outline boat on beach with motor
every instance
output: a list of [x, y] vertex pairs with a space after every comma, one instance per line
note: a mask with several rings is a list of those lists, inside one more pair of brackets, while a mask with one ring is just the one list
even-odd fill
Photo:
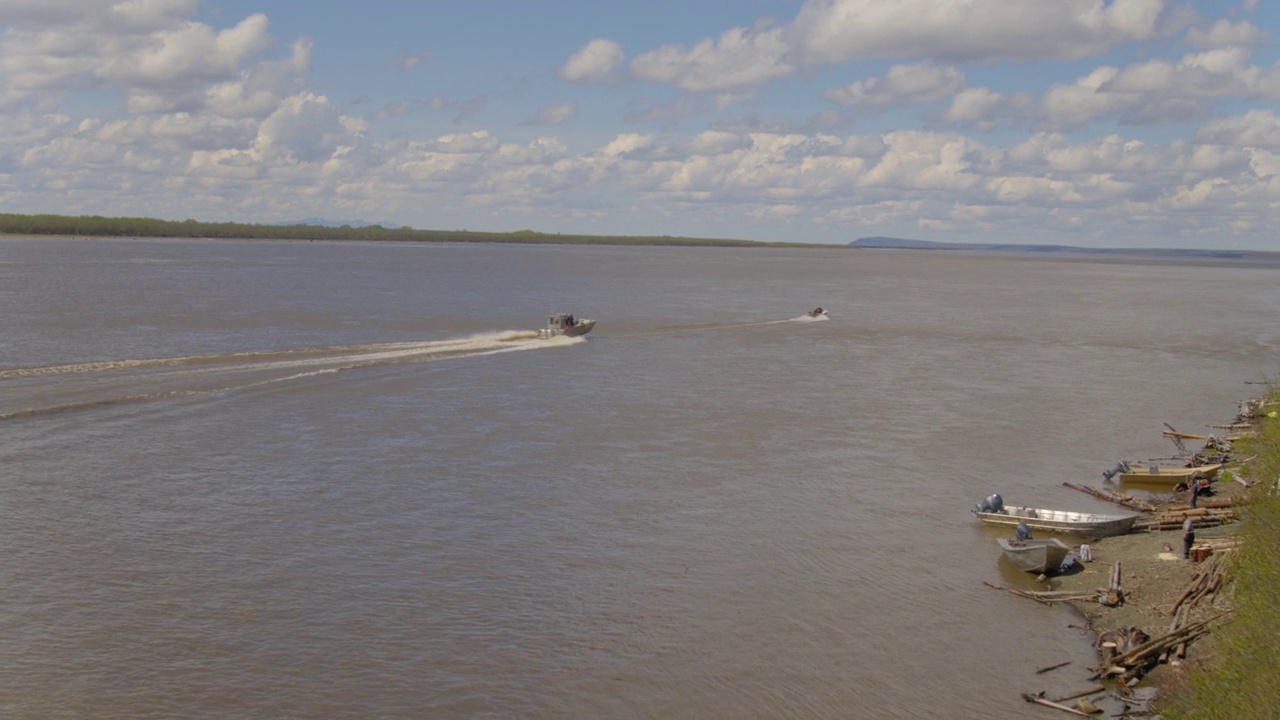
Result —
[[1120, 535], [1130, 532], [1140, 514], [1106, 514], [1005, 505], [1001, 502], [994, 509], [990, 499], [974, 507], [972, 511], [981, 522], [997, 526], [1015, 527], [1022, 524], [1034, 530], [1098, 538]]
[[997, 542], [1008, 560], [1018, 569], [1035, 574], [1047, 574], [1058, 570], [1071, 550], [1070, 546], [1055, 538], [1045, 539], [1011, 539], [999, 538]]
[[1123, 482], [1131, 482], [1153, 484], [1175, 485], [1203, 477], [1211, 479], [1224, 467], [1223, 463], [1180, 467], [1151, 464], [1143, 466], [1120, 462], [1114, 468], [1103, 473], [1106, 479], [1117, 478]]
[[596, 321], [584, 318], [577, 318], [571, 313], [554, 313], [547, 316], [547, 324], [538, 331], [538, 338], [545, 339], [561, 335], [571, 337], [585, 335], [594, 328]]

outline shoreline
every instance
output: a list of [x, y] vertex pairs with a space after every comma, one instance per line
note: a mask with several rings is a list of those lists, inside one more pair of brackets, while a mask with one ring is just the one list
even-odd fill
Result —
[[[1058, 536], [1073, 547], [1076, 569], [1046, 577], [1035, 592], [1014, 592], [1046, 604], [1065, 603], [1086, 625], [1068, 627], [1090, 631], [1097, 651], [1097, 665], [1089, 669], [1088, 690], [1055, 698], [1042, 691], [1022, 694], [1024, 700], [1069, 712], [1100, 717], [1134, 717], [1152, 714], [1151, 705], [1165, 689], [1185, 684], [1189, 676], [1203, 667], [1209, 654], [1202, 633], [1212, 632], [1214, 622], [1228, 612], [1227, 601], [1217, 594], [1218, 586], [1207, 592], [1210, 574], [1222, 574], [1220, 559], [1233, 550], [1240, 520], [1233, 515], [1229, 522], [1197, 518], [1192, 558], [1184, 558], [1182, 530], [1176, 524], [1183, 518], [1205, 512], [1206, 505], [1235, 505], [1247, 499], [1248, 488], [1237, 471], [1237, 458], [1231, 458], [1230, 465], [1213, 478], [1211, 495], [1200, 500], [1200, 510], [1189, 510], [1190, 491], [1184, 488], [1118, 484], [1108, 480], [1103, 485], [1107, 490], [1149, 502], [1157, 509], [1140, 517], [1176, 518], [1174, 529], [1136, 527], [1127, 534], [1096, 539]], [[1175, 632], [1194, 632], [1155, 658], [1128, 667], [1111, 665], [1112, 655], [1124, 660], [1124, 653]], [[1081, 562], [1082, 545], [1088, 545], [1090, 560]], [[1214, 578], [1221, 586], [1230, 583], [1229, 576]], [[1119, 598], [1114, 591], [1113, 582], [1119, 578]], [[1039, 532], [1035, 537], [1048, 538], [1056, 534]], [[1197, 624], [1204, 624], [1208, 630], [1195, 631]]]

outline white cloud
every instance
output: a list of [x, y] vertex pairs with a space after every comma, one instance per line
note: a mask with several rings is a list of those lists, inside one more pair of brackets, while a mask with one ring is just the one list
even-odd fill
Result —
[[[217, 26], [194, 21], [195, 0], [0, 0], [0, 207], [22, 212], [86, 212], [269, 221], [313, 215], [378, 217], [430, 227], [465, 226], [459, 217], [559, 231], [555, 223], [599, 221], [601, 232], [622, 233], [639, 223], [684, 235], [702, 227], [721, 237], [778, 230], [793, 238], [801, 218], [836, 237], [889, 224], [939, 232], [1013, 234], [1030, 241], [1058, 232], [1084, 237], [1200, 238], [1234, 232], [1259, 244], [1272, 243], [1280, 176], [1280, 67], [1259, 65], [1252, 55], [1271, 57], [1266, 33], [1231, 12], [1188, 29], [1185, 43], [1163, 41], [1192, 22], [1170, 3], [1153, 0], [1055, 0], [1051, 2], [899, 0], [897, 14], [870, 0], [808, 0], [792, 23], [734, 28], [691, 44], [661, 46], [633, 58], [630, 77], [663, 87], [573, 88], [573, 103], [546, 96], [545, 75], [470, 86], [364, 68], [382, 81], [414, 79], [409, 90], [379, 97], [386, 87], [350, 89], [324, 77], [325, 94], [308, 85], [315, 45], [307, 37], [281, 44], [259, 14]], [[621, 81], [628, 66], [618, 41], [597, 39], [583, 46], [558, 69], [561, 79], [586, 86]], [[1001, 58], [1072, 58], [1128, 43], [1123, 55], [1142, 61], [1101, 67], [1048, 63], [988, 64]], [[370, 122], [429, 108], [409, 128], [422, 136], [386, 137], [404, 122], [366, 123], [347, 114], [341, 97], [367, 92]], [[877, 76], [852, 60], [910, 56]], [[867, 132], [853, 124], [880, 111], [893, 132]], [[599, 125], [604, 100], [635, 127]], [[943, 122], [951, 129], [1001, 130], [987, 137], [937, 131]], [[391, 62], [406, 70], [431, 57], [419, 52]], [[926, 103], [947, 104], [911, 114], [887, 112]], [[824, 95], [845, 108], [821, 107], [822, 87], [841, 84]], [[1127, 123], [1163, 124], [1156, 136]], [[749, 104], [743, 113], [718, 112], [734, 104]]]
[[1228, 47], [1257, 47], [1265, 44], [1268, 39], [1268, 33], [1248, 22], [1233, 23], [1224, 19], [1219, 19], [1206, 30], [1197, 28], [1193, 28], [1188, 31], [1188, 40], [1195, 46], [1212, 49]]
[[[891, 4], [876, 0], [806, 0], [793, 22], [776, 28], [763, 21], [750, 28], [737, 27], [688, 47], [669, 45], [635, 56], [630, 65], [632, 76], [646, 82], [666, 84], [691, 93], [740, 92], [794, 75], [806, 66], [840, 63], [859, 58], [923, 58], [931, 61], [897, 67], [901, 76], [861, 81], [830, 92], [829, 99], [842, 104], [884, 106], [896, 95], [910, 97], [910, 83], [934, 83], [944, 95], [959, 89], [943, 89], [957, 79], [932, 61], [978, 61], [1044, 59], [1076, 59], [1103, 53], [1119, 43], [1156, 39], [1174, 32], [1185, 20], [1184, 13], [1165, 9], [1165, 0], [1113, 0], [1104, 6], [1099, 0], [1060, 0], [1030, 3], [1023, 0], [958, 0], [941, 4], [935, 0], [900, 0]], [[1238, 36], [1247, 35], [1247, 23], [1217, 34]], [[923, 86], [917, 88], [921, 98], [937, 99]], [[589, 45], [574, 57], [586, 55]], [[583, 67], [595, 67], [583, 58]]]
[[481, 130], [468, 133], [451, 134], [438, 137], [434, 141], [423, 146], [433, 153], [458, 154], [472, 154], [493, 151], [500, 147], [500, 140], [486, 131]]
[[578, 106], [573, 103], [568, 102], [564, 103], [559, 103], [543, 108], [532, 122], [532, 124], [539, 125], [556, 125], [567, 121], [577, 116], [578, 112]]
[[598, 151], [603, 156], [618, 156], [628, 154], [652, 146], [656, 140], [655, 136], [631, 133], [624, 133], [617, 136]]
[[410, 70], [422, 63], [431, 60], [434, 56], [432, 52], [428, 51], [422, 51], [417, 53], [402, 55], [395, 58], [390, 62], [390, 67], [405, 71]]
[[1001, 93], [985, 88], [967, 88], [957, 93], [948, 107], [942, 114], [942, 119], [951, 122], [963, 123], [989, 129], [1008, 119], [1011, 113], [1023, 112], [1026, 108], [1018, 108], [1020, 104], [1025, 106], [1026, 98], [1020, 103], [1018, 98], [1011, 98]]
[[281, 155], [298, 162], [309, 163], [320, 162], [330, 157], [337, 148], [347, 142], [349, 126], [344, 123], [337, 109], [326, 98], [307, 92], [288, 98], [258, 126], [258, 133], [253, 145], [254, 150], [264, 156]]
[[1054, 85], [1045, 91], [1041, 99], [1041, 107], [1046, 118], [1053, 126], [1077, 126], [1118, 111], [1135, 103], [1137, 97], [1102, 91], [1103, 87], [1119, 75], [1120, 71], [1115, 67], [1104, 66], [1096, 69], [1071, 85]]
[[1280, 149], [1280, 119], [1272, 110], [1252, 110], [1241, 116], [1217, 119], [1207, 123], [1197, 132], [1196, 139], [1201, 142], [1256, 148], [1265, 148]]
[[[61, 2], [36, 5], [6, 3], [0, 11], [0, 20], [10, 24], [0, 39], [0, 74], [8, 80], [0, 88], [0, 109], [25, 102], [56, 103], [56, 95], [90, 87], [121, 88], [132, 112], [161, 112], [198, 109], [201, 104], [225, 94], [225, 89], [209, 89], [213, 83], [247, 83], [245, 67], [273, 47], [265, 15], [253, 14], [232, 27], [221, 30], [183, 18], [195, 10], [195, 3], [184, 0], [122, 0], [112, 3]], [[298, 76], [309, 66], [309, 44], [295, 43], [292, 58], [286, 62]]]
[[1224, 48], [1185, 56], [1179, 61], [1153, 60], [1126, 69], [1118, 74], [1106, 85], [1108, 90], [1127, 93], [1168, 94], [1197, 97], [1221, 97], [1229, 95], [1266, 98], [1280, 102], [1280, 67], [1265, 69], [1249, 64], [1249, 51], [1239, 48]]
[[1249, 63], [1249, 51], [1241, 48], [1224, 48], [1184, 56], [1181, 60], [1152, 60], [1121, 69], [1107, 66], [1097, 68], [1071, 85], [1053, 85], [1041, 97], [1041, 109], [1046, 123], [1054, 127], [1077, 127], [1106, 117], [1119, 117], [1130, 122], [1152, 124], [1198, 120], [1207, 113], [1208, 101], [1214, 98], [1237, 97], [1280, 101], [1280, 67], [1262, 68]]
[[559, 76], [568, 82], [586, 84], [611, 82], [617, 79], [615, 68], [625, 59], [621, 47], [618, 43], [607, 39], [594, 39], [573, 54], [558, 71]]
[[942, 4], [934, 0], [901, 0], [891, 3], [874, 0], [808, 0], [786, 32], [797, 53], [811, 63], [833, 63], [861, 57], [922, 57], [947, 60], [1074, 59], [1100, 54], [1119, 42], [1152, 39], [1172, 29], [1163, 27], [1164, 0], [1114, 0], [1105, 6], [1098, 0], [1054, 0], [1050, 2], [1026, 2], [1022, 0], [956, 0]]
[[271, 46], [271, 39], [267, 32], [267, 17], [256, 13], [234, 27], [216, 32], [209, 26], [197, 23], [187, 23], [152, 34], [135, 47], [118, 48], [125, 51], [108, 58], [97, 74], [102, 80], [123, 85], [140, 85], [146, 87], [184, 86], [192, 82], [222, 79], [233, 75], [242, 63], [262, 53]]
[[845, 87], [827, 91], [823, 96], [832, 101], [846, 105], [889, 106], [932, 102], [955, 94], [964, 87], [965, 77], [961, 71], [953, 67], [941, 67], [928, 62], [909, 65], [896, 64], [890, 67], [883, 77], [854, 82]]
[[757, 86], [765, 82], [791, 75], [795, 69], [786, 59], [789, 50], [783, 40], [781, 31], [762, 24], [749, 29], [734, 28], [723, 33], [715, 40], [705, 40], [687, 49], [672, 44], [637, 56], [631, 63], [631, 73], [640, 80], [671, 85], [688, 92], [699, 93], [730, 91]]

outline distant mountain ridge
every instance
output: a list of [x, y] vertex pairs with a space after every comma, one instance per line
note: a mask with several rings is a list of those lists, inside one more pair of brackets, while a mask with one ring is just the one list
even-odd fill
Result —
[[881, 236], [859, 238], [847, 244], [853, 246], [871, 248], [917, 249], [1019, 253], [1162, 257], [1168, 258], [1238, 260], [1261, 258], [1274, 259], [1280, 254], [1260, 251], [1193, 249], [1128, 248], [1094, 248], [1059, 245], [1004, 244], [986, 244], [943, 242]]

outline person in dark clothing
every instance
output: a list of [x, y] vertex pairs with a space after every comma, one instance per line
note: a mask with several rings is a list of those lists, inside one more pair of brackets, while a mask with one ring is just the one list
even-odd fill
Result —
[[1193, 530], [1193, 525], [1191, 517], [1185, 517], [1183, 525], [1183, 538], [1184, 558], [1190, 558], [1190, 551], [1195, 539], [1195, 534]]

